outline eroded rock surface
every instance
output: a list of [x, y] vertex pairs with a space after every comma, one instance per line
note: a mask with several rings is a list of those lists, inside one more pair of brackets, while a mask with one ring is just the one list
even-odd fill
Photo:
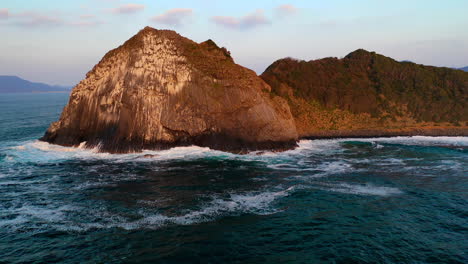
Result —
[[76, 146], [83, 142], [88, 147], [99, 146], [102, 151], [117, 152], [138, 151], [142, 149], [155, 149], [192, 144], [230, 151], [242, 151], [258, 149], [283, 149], [293, 147], [297, 138], [295, 124], [287, 102], [280, 97], [270, 95], [271, 88], [252, 71], [235, 64], [228, 51], [219, 47], [211, 40], [198, 44], [171, 31], [157, 30], [147, 27], [119, 47], [107, 53], [104, 57], [73, 90], [70, 99], [59, 120], [50, 126], [42, 140], [61, 145]]

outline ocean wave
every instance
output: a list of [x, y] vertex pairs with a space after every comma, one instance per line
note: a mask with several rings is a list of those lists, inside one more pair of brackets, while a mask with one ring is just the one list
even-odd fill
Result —
[[368, 183], [363, 185], [359, 184], [339, 183], [321, 183], [320, 185], [326, 187], [320, 189], [324, 190], [348, 194], [362, 195], [366, 195], [385, 196], [398, 195], [404, 193], [400, 189], [392, 187], [378, 186]]
[[[109, 211], [105, 208], [82, 208], [77, 206], [50, 204], [43, 206], [30, 205], [26, 204], [7, 209], [9, 215], [15, 217], [8, 219], [0, 219], [0, 227], [7, 229], [17, 230], [19, 226], [24, 226], [29, 223], [36, 223], [33, 225], [27, 225], [29, 229], [36, 229], [40, 230], [52, 227], [58, 230], [65, 231], [86, 231], [92, 229], [97, 229], [120, 228], [129, 230], [138, 229], [155, 229], [172, 224], [181, 225], [189, 225], [212, 221], [222, 216], [237, 215], [245, 213], [261, 215], [266, 215], [275, 213], [280, 210], [271, 205], [275, 200], [287, 196], [294, 191], [294, 186], [284, 190], [274, 191], [265, 191], [238, 193], [229, 193], [226, 197], [212, 196], [211, 201], [201, 204], [198, 209], [192, 210], [182, 210], [178, 215], [166, 215], [154, 212], [148, 205], [153, 206], [158, 204], [153, 201], [138, 201], [139, 207], [132, 217], [120, 215]], [[78, 217], [87, 218], [87, 221], [81, 222], [74, 220]]]
[[295, 159], [313, 154], [322, 155], [331, 155], [345, 151], [341, 144], [348, 141], [367, 142], [371, 142], [375, 148], [382, 148], [382, 143], [392, 143], [410, 145], [438, 146], [443, 145], [456, 146], [463, 147], [468, 146], [468, 137], [439, 137], [413, 136], [411, 137], [375, 138], [332, 139], [322, 140], [301, 140], [295, 149], [282, 152], [253, 152], [243, 155], [239, 155], [198, 146], [176, 147], [166, 150], [145, 150], [139, 153], [118, 154], [100, 153], [98, 148], [90, 149], [83, 148], [83, 144], [78, 147], [66, 147], [52, 144], [37, 140], [25, 142], [20, 145], [10, 147], [5, 154], [7, 155], [6, 162], [21, 162], [25, 161], [40, 162], [49, 162], [72, 159], [97, 159], [110, 160], [116, 162], [126, 162], [135, 160], [143, 162], [148, 161], [168, 160], [179, 159], [194, 159], [208, 157], [213, 157], [244, 160], [273, 162], [288, 161], [292, 158]]
[[378, 147], [380, 143], [393, 143], [407, 145], [412, 145], [435, 146], [460, 146], [464, 147], [468, 146], [468, 137], [459, 137], [439, 136], [435, 137], [427, 136], [400, 136], [398, 137], [392, 137], [384, 138], [380, 137], [372, 138], [359, 138], [337, 139], [337, 140], [342, 142], [345, 141], [370, 142], [376, 144], [375, 146]]
[[137, 153], [115, 154], [100, 152], [98, 147], [92, 149], [84, 148], [82, 143], [79, 147], [66, 147], [37, 140], [25, 142], [24, 144], [10, 148], [9, 154], [13, 157], [15, 161], [23, 161], [46, 162], [74, 159], [96, 159], [113, 161], [118, 162], [124, 162], [136, 160], [144, 162], [145, 161], [180, 159], [187, 159], [207, 156], [208, 155], [228, 155], [231, 154], [202, 147], [195, 146], [183, 147], [177, 147], [166, 150], [156, 151], [150, 150], [146, 150]]
[[330, 162], [325, 162], [321, 164], [316, 168], [320, 171], [321, 171], [321, 175], [338, 174], [347, 172], [351, 170], [352, 169], [352, 165], [343, 161], [332, 161]]
[[[64, 220], [67, 212], [70, 212], [80, 210], [80, 208], [67, 205], [61, 205], [53, 206], [49, 205], [41, 206], [26, 204], [19, 204], [7, 209], [2, 209], [2, 211], [6, 211], [11, 218], [7, 219], [0, 219], [0, 227], [5, 228], [11, 228], [15, 230], [22, 224], [32, 222], [48, 224], [55, 223], [59, 222]], [[28, 226], [28, 228], [34, 228], [34, 226]]]
[[[103, 160], [114, 163], [139, 162], [152, 162], [176, 160], [192, 160], [210, 158], [229, 160], [234, 160], [258, 162], [262, 162], [271, 164], [282, 163], [290, 163], [300, 157], [296, 154], [309, 150], [311, 146], [316, 146], [309, 141], [301, 141], [298, 148], [290, 151], [280, 152], [253, 152], [246, 154], [236, 154], [215, 150], [205, 147], [194, 146], [176, 147], [165, 150], [145, 150], [137, 153], [115, 154], [105, 153], [99, 152], [99, 148], [90, 149], [84, 148], [83, 144], [79, 147], [66, 147], [37, 140], [22, 143], [21, 145], [10, 147], [5, 151], [9, 158], [7, 161], [11, 163], [22, 163], [26, 162], [47, 163], [59, 162], [69, 160]], [[318, 151], [320, 149], [314, 148]]]
[[203, 205], [197, 210], [187, 210], [184, 214], [172, 216], [151, 213], [145, 210], [141, 210], [140, 215], [143, 217], [134, 221], [130, 221], [117, 218], [118, 221], [104, 224], [93, 224], [83, 226], [86, 228], [108, 228], [139, 229], [153, 229], [172, 224], [183, 225], [189, 225], [212, 221], [222, 216], [235, 215], [246, 213], [261, 215], [266, 215], [278, 212], [277, 208], [272, 207], [272, 203], [278, 199], [289, 195], [294, 190], [294, 186], [285, 190], [274, 192], [270, 191], [260, 192], [251, 192], [239, 194], [230, 194], [228, 198], [213, 197], [212, 201]]

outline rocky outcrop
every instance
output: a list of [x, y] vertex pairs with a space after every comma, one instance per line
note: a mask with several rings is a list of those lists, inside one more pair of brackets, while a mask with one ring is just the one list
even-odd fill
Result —
[[211, 40], [198, 44], [171, 31], [159, 30], [147, 27], [119, 47], [107, 53], [103, 58], [72, 91], [69, 101], [59, 120], [51, 125], [41, 140], [52, 143], [69, 146], [76, 146], [84, 142], [86, 147], [98, 146], [102, 151], [115, 152], [138, 151], [142, 149], [156, 149], [192, 144], [230, 151], [242, 151], [258, 149], [285, 149], [296, 145], [297, 135], [294, 121], [287, 103], [283, 98], [272, 95], [270, 86], [250, 70], [235, 64], [226, 48], [220, 48]]
[[299, 136], [309, 138], [417, 135], [468, 135], [468, 73], [458, 70], [419, 65], [409, 62], [399, 62], [381, 55], [363, 50], [356, 50], [342, 59], [332, 58], [310, 61], [302, 61], [289, 58], [276, 61], [260, 76], [272, 87], [272, 93], [287, 99], [294, 117]]

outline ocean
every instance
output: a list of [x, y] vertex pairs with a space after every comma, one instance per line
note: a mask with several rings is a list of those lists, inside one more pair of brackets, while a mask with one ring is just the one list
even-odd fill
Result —
[[56, 121], [68, 99], [68, 93], [46, 94], [0, 94], [0, 263], [468, 263], [468, 137], [408, 137], [322, 140], [301, 140], [297, 149], [279, 153], [261, 152], [239, 155], [194, 146], [127, 154], [109, 154], [90, 149], [62, 147], [38, 141], [52, 121]]

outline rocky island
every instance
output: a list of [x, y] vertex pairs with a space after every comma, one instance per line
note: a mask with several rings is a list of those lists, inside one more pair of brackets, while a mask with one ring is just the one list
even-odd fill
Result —
[[244, 152], [252, 150], [284, 150], [294, 147], [298, 138], [351, 137], [413, 135], [468, 135], [467, 123], [468, 111], [467, 103], [468, 73], [458, 70], [424, 66], [407, 62], [401, 63], [375, 53], [358, 50], [341, 59], [331, 58], [308, 62], [291, 59], [283, 59], [274, 63], [259, 77], [255, 72], [236, 64], [227, 50], [219, 47], [211, 40], [197, 43], [168, 30], [158, 30], [147, 27], [119, 47], [107, 53], [103, 58], [72, 91], [69, 101], [57, 122], [52, 123], [41, 140], [65, 146], [99, 147], [101, 151], [116, 153], [140, 151], [144, 149], [161, 149], [184, 145], [196, 145], [234, 152]]
[[101, 151], [116, 153], [138, 151], [145, 149], [159, 149], [193, 144], [222, 150], [240, 152], [259, 149], [287, 149], [295, 146], [298, 138], [293, 118], [286, 100], [278, 96], [272, 96], [270, 87], [251, 70], [235, 64], [229, 52], [224, 48], [220, 48], [211, 40], [199, 44], [181, 36], [174, 31], [160, 30], [147, 27], [119, 47], [107, 53], [103, 58], [72, 91], [69, 101], [62, 113], [60, 119], [49, 127], [42, 140], [52, 143], [67, 146], [77, 146], [85, 142], [83, 146], [91, 148], [98, 146]]

